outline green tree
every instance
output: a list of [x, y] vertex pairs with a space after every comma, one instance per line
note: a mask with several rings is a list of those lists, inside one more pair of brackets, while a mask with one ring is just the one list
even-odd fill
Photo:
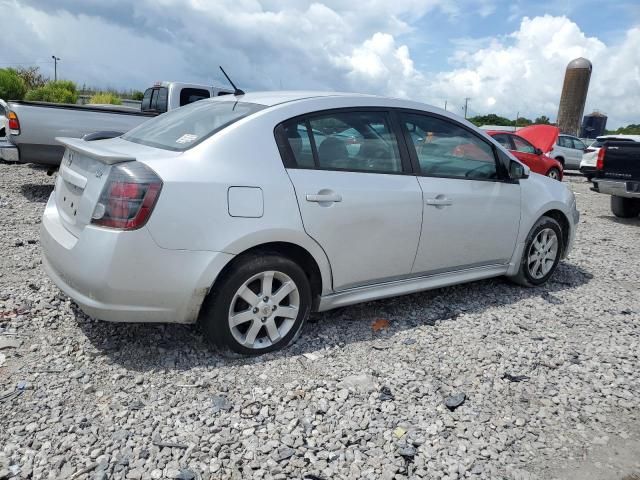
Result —
[[144, 97], [144, 92], [138, 90], [134, 90], [131, 96], [133, 100], [142, 101]]
[[630, 124], [626, 126], [618, 128], [616, 131], [611, 133], [621, 134], [625, 134], [640, 135], [640, 124]]
[[56, 103], [69, 103], [74, 104], [77, 102], [78, 96], [76, 86], [73, 82], [65, 80], [61, 80], [56, 82], [49, 82], [43, 86], [27, 92], [25, 99], [33, 101], [42, 101]]
[[88, 104], [105, 104], [122, 105], [122, 100], [118, 96], [113, 93], [109, 92], [98, 92], [92, 96], [89, 100]]
[[467, 119], [478, 126], [487, 125], [509, 126], [513, 126], [513, 121], [505, 117], [502, 117], [492, 113], [487, 115], [471, 117], [472, 118]]
[[525, 117], [518, 117], [517, 121], [514, 123], [513, 124], [513, 125], [517, 125], [519, 127], [531, 125], [533, 122], [529, 119]]
[[20, 100], [24, 98], [27, 88], [24, 82], [14, 69], [6, 68], [8, 69], [0, 69], [0, 98], [7, 100]]
[[550, 120], [547, 116], [543, 115], [540, 115], [542, 116], [536, 118], [534, 122], [536, 124], [543, 124], [547, 125], [550, 124]]

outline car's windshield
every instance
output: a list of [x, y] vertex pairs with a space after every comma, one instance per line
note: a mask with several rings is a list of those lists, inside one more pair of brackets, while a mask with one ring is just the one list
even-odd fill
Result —
[[161, 115], [144, 123], [122, 136], [123, 140], [168, 150], [179, 151], [184, 151], [194, 146], [233, 123], [265, 108], [264, 105], [235, 101], [214, 101], [202, 100]]

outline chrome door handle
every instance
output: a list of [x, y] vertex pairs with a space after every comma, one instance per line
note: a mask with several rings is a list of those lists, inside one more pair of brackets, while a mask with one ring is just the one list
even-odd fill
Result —
[[450, 199], [444, 198], [432, 198], [426, 200], [426, 204], [434, 206], [448, 206], [452, 205], [452, 201]]
[[342, 202], [342, 196], [338, 194], [307, 194], [305, 199], [309, 202], [323, 203], [325, 202], [329, 203], [330, 202]]

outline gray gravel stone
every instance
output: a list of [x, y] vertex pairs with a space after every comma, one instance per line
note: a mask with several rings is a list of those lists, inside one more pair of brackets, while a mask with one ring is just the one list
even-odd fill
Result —
[[[640, 220], [619, 221], [611, 216], [608, 197], [591, 192], [581, 178], [568, 176], [566, 182], [576, 193], [582, 216], [574, 250], [546, 286], [526, 290], [501, 279], [482, 281], [315, 314], [296, 344], [287, 350], [255, 358], [225, 358], [206, 345], [195, 327], [178, 325], [115, 324], [88, 319], [47, 277], [40, 262], [40, 242], [14, 247], [15, 240], [36, 239], [43, 208], [55, 179], [30, 166], [0, 164], [0, 313], [0, 338], [19, 338], [23, 344], [2, 350], [4, 361], [0, 375], [0, 397], [7, 393], [0, 417], [0, 470], [20, 469], [16, 478], [67, 478], [94, 461], [98, 466], [80, 479], [177, 478], [187, 470], [199, 479], [302, 478], [308, 473], [324, 479], [379, 478], [528, 478], [532, 480], [571, 478], [563, 469], [598, 464], [594, 478], [621, 478], [635, 468], [640, 448], [640, 294]], [[442, 398], [463, 391], [469, 399], [453, 413], [446, 408]], [[372, 335], [371, 322], [388, 318], [390, 328]], [[381, 396], [382, 386], [388, 387], [394, 398]], [[528, 377], [515, 382], [504, 375]]]

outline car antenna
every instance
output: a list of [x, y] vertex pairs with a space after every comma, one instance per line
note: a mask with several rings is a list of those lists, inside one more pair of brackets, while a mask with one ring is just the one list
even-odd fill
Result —
[[236, 87], [236, 85], [235, 85], [222, 67], [223, 66], [219, 66], [219, 67], [223, 74], [234, 89], [234, 94], [235, 96], [244, 95], [245, 93], [244, 91]]

